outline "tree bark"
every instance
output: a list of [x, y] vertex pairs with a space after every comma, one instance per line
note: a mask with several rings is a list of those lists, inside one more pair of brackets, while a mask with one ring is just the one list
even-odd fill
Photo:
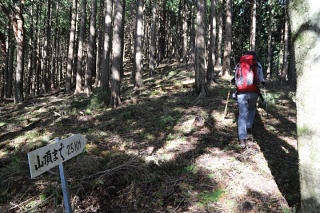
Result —
[[120, 92], [121, 74], [120, 76], [121, 63], [123, 63], [123, 58], [121, 54], [121, 41], [124, 37], [121, 37], [121, 33], [122, 21], [123, 23], [125, 17], [123, 15], [123, 1], [125, 0], [115, 0], [114, 22], [113, 33], [113, 38], [112, 42], [113, 44], [112, 53], [113, 59], [112, 57], [111, 82], [111, 89], [110, 104], [112, 107], [116, 107], [121, 103], [120, 96]]
[[256, 0], [252, 0], [252, 6], [251, 21], [251, 25], [250, 42], [250, 51], [255, 51], [256, 35], [256, 16], [257, 4]]
[[206, 60], [205, 56], [206, 48], [205, 44], [206, 42], [206, 0], [197, 0], [197, 6], [196, 27], [196, 40], [195, 61], [195, 91], [199, 96], [200, 97], [205, 97], [207, 94], [207, 89], [205, 77], [206, 77]]
[[267, 66], [267, 71], [266, 73], [269, 79], [270, 78], [272, 77], [272, 27], [273, 23], [272, 18], [273, 14], [272, 13], [272, 0], [269, 0], [268, 5], [269, 3], [269, 9], [268, 7], [269, 12], [269, 16], [268, 33], [268, 49]]
[[216, 43], [216, 7], [215, 0], [211, 0], [211, 4], [210, 21], [210, 42], [208, 60], [207, 79], [208, 84], [209, 84], [213, 77], [215, 63], [216, 63], [215, 53]]
[[218, 21], [218, 31], [217, 48], [217, 52], [216, 57], [217, 55], [216, 66], [220, 68], [221, 70], [222, 60], [222, 44], [223, 26], [223, 0], [219, 0], [219, 4]]
[[76, 18], [76, 10], [77, 0], [72, 0], [72, 6], [71, 13], [72, 13], [71, 17], [70, 34], [68, 52], [67, 68], [66, 75], [66, 83], [65, 88], [66, 86], [66, 92], [70, 93], [71, 91], [71, 87], [72, 69], [73, 65], [74, 47], [75, 34]]
[[136, 88], [140, 88], [143, 86], [142, 75], [142, 69], [143, 49], [143, 38], [144, 34], [143, 27], [143, 7], [144, 3], [143, 0], [137, 0], [136, 17], [136, 22], [135, 41], [135, 46], [134, 50], [135, 54], [135, 64], [133, 74], [133, 80], [135, 87]]
[[109, 88], [110, 68], [110, 59], [111, 49], [112, 25], [112, 18], [111, 20], [112, 14], [112, 0], [105, 0], [105, 9], [104, 36], [104, 42], [102, 68], [101, 82], [101, 86], [102, 90], [108, 92]]
[[151, 29], [151, 37], [150, 54], [150, 64], [149, 62], [150, 74], [151, 76], [154, 75], [155, 71], [156, 59], [156, 23], [157, 5], [157, 0], [153, 0], [152, 8], [152, 12]]
[[42, 4], [38, 3], [37, 6], [37, 19], [36, 42], [36, 62], [35, 71], [36, 69], [35, 78], [34, 87], [34, 91], [36, 95], [40, 94], [40, 80], [41, 70], [43, 62], [42, 57], [41, 41], [40, 37], [41, 31], [41, 21], [40, 16], [41, 12]]
[[223, 70], [222, 75], [226, 77], [230, 75], [229, 73], [230, 71], [231, 52], [232, 50], [231, 43], [232, 45], [232, 1], [230, 0], [226, 0], [226, 13], [225, 32], [224, 50], [223, 65]]
[[[125, 42], [125, 31], [124, 33], [125, 25], [125, 20], [124, 18], [121, 24], [120, 32], [121, 42], [120, 54], [122, 58], [122, 60], [124, 60]], [[124, 1], [126, 0], [122, 1], [123, 7], [123, 11], [122, 9], [123, 13], [122, 16], [125, 17], [126, 9], [126, 1]], [[123, 70], [124, 65], [122, 62], [120, 65], [120, 74], [122, 78], [124, 75], [124, 68]]]
[[79, 39], [77, 57], [78, 57], [77, 61], [76, 74], [76, 88], [74, 93], [77, 94], [81, 93], [82, 91], [83, 70], [82, 68], [83, 66], [83, 57], [84, 41], [84, 37], [86, 29], [86, 10], [87, 0], [82, 0], [82, 6], [81, 17], [80, 28]]
[[95, 61], [96, 39], [96, 24], [97, 4], [97, 0], [92, 0], [91, 11], [90, 27], [89, 44], [88, 55], [87, 64], [87, 68], [85, 78], [85, 92], [87, 95], [88, 97], [92, 92], [92, 75], [95, 71], [96, 66]]
[[31, 52], [29, 60], [28, 73], [26, 85], [26, 90], [25, 88], [26, 95], [29, 95], [31, 91], [32, 80], [34, 67], [35, 56], [35, 52], [36, 42], [34, 35], [34, 7], [33, 0], [32, 2], [31, 9], [30, 14], [31, 12], [30, 34], [29, 43], [31, 50], [30, 50]]
[[[7, 98], [11, 98], [13, 94], [13, 84], [14, 64], [14, 53], [15, 51], [13, 37], [12, 39], [13, 32], [11, 27], [9, 27], [8, 36], [8, 42], [9, 40], [8, 47], [8, 71], [6, 79], [7, 79], [6, 96]], [[12, 24], [10, 23], [7, 25], [9, 26]]]
[[187, 35], [188, 27], [188, 0], [184, 0], [183, 9], [183, 14], [182, 19], [183, 17], [182, 26], [182, 38], [183, 42], [182, 53], [183, 63], [185, 64], [187, 63], [188, 45], [188, 39]]
[[5, 89], [5, 85], [6, 85], [5, 81], [6, 71], [7, 53], [6, 42], [6, 37], [0, 30], [0, 54], [1, 58], [0, 69], [0, 100], [4, 97]]
[[320, 113], [319, 109], [320, 101], [319, 97], [320, 85], [318, 79], [320, 63], [319, 59], [320, 39], [320, 21], [319, 17], [320, 9], [320, 4], [316, 1], [307, 0], [303, 1], [293, 0], [289, 2], [289, 10], [292, 33], [297, 74], [297, 127], [298, 143], [299, 165], [301, 200], [301, 213], [320, 212], [320, 169], [319, 165], [320, 141]]
[[285, 81], [287, 81], [288, 73], [288, 55], [289, 37], [289, 24], [288, 17], [287, 6], [285, 6], [284, 19], [285, 17], [284, 36], [284, 41], [283, 58], [283, 63], [281, 73], [281, 79]]
[[16, 104], [21, 102], [24, 100], [23, 91], [23, 87], [24, 65], [24, 19], [22, 13], [22, 7], [24, 3], [22, 0], [20, 5], [15, 5], [14, 8], [15, 11], [12, 12], [10, 16], [16, 41], [17, 59], [16, 63], [17, 63], [16, 67], [15, 84], [15, 90], [14, 103]]
[[98, 27], [99, 31], [98, 36], [98, 42], [96, 58], [96, 71], [95, 82], [95, 86], [100, 87], [101, 85], [101, 72], [102, 68], [101, 64], [103, 56], [102, 58], [103, 41], [104, 31], [103, 19], [104, 17], [104, 1], [102, 0], [100, 0], [99, 11], [99, 20]]
[[195, 9], [194, 2], [192, 1], [191, 9], [190, 14], [191, 14], [190, 17], [191, 20], [190, 21], [191, 25], [190, 30], [190, 48], [189, 52], [190, 58], [190, 64], [194, 64], [195, 62], [195, 33], [196, 35], [195, 30], [194, 24], [195, 25], [194, 19]]
[[166, 6], [167, 0], [162, 0], [161, 11], [160, 20], [159, 37], [158, 42], [159, 40], [159, 45], [158, 43], [159, 49], [159, 60], [161, 61], [165, 58], [166, 46], [166, 29], [165, 31], [166, 25], [166, 14], [167, 16], [166, 10]]

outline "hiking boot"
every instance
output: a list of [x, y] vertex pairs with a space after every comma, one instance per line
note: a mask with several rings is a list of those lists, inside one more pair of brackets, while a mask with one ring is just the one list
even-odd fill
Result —
[[239, 140], [240, 144], [240, 147], [244, 149], [246, 146], [246, 139], [241, 139]]

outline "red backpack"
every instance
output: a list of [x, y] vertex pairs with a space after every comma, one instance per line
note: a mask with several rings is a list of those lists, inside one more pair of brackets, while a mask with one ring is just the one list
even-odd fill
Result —
[[240, 92], [258, 92], [258, 89], [256, 83], [258, 79], [257, 74], [257, 61], [255, 56], [253, 55], [245, 55], [241, 56], [240, 61], [237, 65], [235, 71], [235, 82], [237, 87], [237, 91]]

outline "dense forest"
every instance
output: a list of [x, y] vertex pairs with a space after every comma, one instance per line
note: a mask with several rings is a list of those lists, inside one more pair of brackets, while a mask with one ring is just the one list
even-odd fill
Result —
[[[319, 18], [320, 8], [315, 1], [283, 0], [55, 0], [0, 0], [0, 131], [0, 212], [63, 211], [63, 201], [56, 170], [51, 170], [33, 181], [29, 177], [26, 153], [50, 143], [57, 137], [66, 137], [70, 134], [81, 133], [88, 138], [86, 150], [76, 158], [65, 164], [68, 172], [72, 204], [73, 209], [78, 212], [293, 212], [317, 212], [320, 208], [318, 152], [320, 122], [317, 95], [320, 84], [316, 82], [316, 68], [319, 64]], [[239, 148], [236, 135], [237, 103], [229, 100], [230, 90], [234, 89], [229, 82], [234, 74], [234, 69], [244, 51], [255, 51], [262, 66], [267, 85], [263, 88], [265, 103], [260, 103], [256, 120], [257, 131], [253, 134], [251, 148], [244, 151]], [[176, 153], [172, 157], [170, 149], [175, 149]], [[237, 179], [243, 179], [244, 183], [237, 183]]]

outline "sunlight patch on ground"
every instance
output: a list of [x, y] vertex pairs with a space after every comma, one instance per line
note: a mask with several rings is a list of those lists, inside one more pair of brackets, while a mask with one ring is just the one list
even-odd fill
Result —
[[186, 140], [184, 137], [181, 137], [176, 139], [165, 142], [167, 143], [155, 153], [151, 155], [145, 157], [146, 162], [148, 162], [152, 161], [156, 163], [160, 161], [166, 162], [169, 161], [174, 160], [177, 156], [187, 152], [191, 150], [195, 149], [197, 141]]
[[[238, 158], [237, 154], [232, 152], [228, 153], [217, 148], [216, 148], [209, 154], [204, 154], [196, 159], [196, 166], [211, 173], [214, 181], [224, 186], [226, 200], [235, 200], [233, 201], [248, 200], [251, 202], [257, 203], [258, 201], [251, 197], [249, 193], [254, 192], [260, 195], [266, 202], [270, 199], [274, 199], [277, 206], [287, 207], [287, 203], [278, 189], [277, 185], [272, 176], [267, 163], [263, 157], [264, 156], [257, 153], [243, 153], [243, 155], [250, 155], [250, 161], [246, 162], [242, 162], [237, 159]], [[222, 200], [219, 204], [223, 209], [227, 209], [231, 212], [235, 211], [239, 207], [236, 205]], [[264, 177], [260, 174], [264, 170]]]
[[8, 151], [0, 150], [0, 159], [6, 156], [7, 154], [8, 156]]
[[291, 137], [281, 136], [283, 135], [278, 135], [279, 139], [283, 140], [284, 141], [293, 148], [297, 151], [298, 151], [297, 146], [297, 139]]

